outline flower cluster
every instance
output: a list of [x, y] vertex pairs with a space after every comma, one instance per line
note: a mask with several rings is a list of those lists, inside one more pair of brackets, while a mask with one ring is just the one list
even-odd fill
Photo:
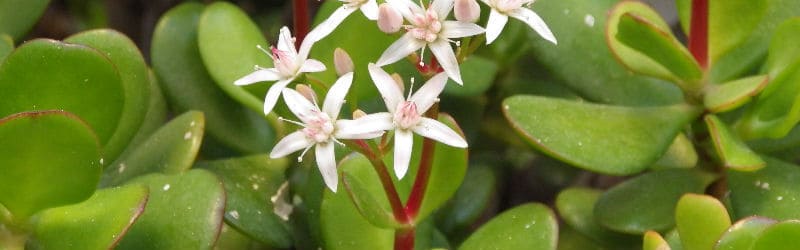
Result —
[[[534, 0], [482, 0], [491, 10], [486, 28], [476, 25], [481, 9], [475, 0], [432, 0], [428, 6], [414, 3], [408, 0], [388, 0], [379, 6], [375, 0], [342, 0], [343, 4], [313, 30], [309, 32], [299, 48], [295, 48], [294, 40], [286, 26], [281, 29], [277, 48], [260, 49], [273, 59], [274, 68], [260, 68], [234, 82], [235, 86], [267, 81], [275, 81], [267, 92], [264, 103], [264, 114], [271, 113], [281, 94], [289, 109], [300, 121], [285, 120], [303, 128], [282, 138], [271, 152], [270, 157], [277, 158], [302, 150], [299, 160], [311, 147], [315, 148], [316, 161], [326, 185], [333, 191], [337, 191], [338, 179], [334, 149], [335, 144], [345, 145], [339, 140], [357, 140], [370, 139], [382, 136], [388, 131], [392, 132], [394, 139], [394, 170], [397, 178], [403, 178], [410, 165], [414, 133], [454, 147], [467, 148], [467, 142], [463, 137], [439, 121], [423, 116], [436, 103], [448, 79], [463, 84], [456, 55], [451, 44], [457, 42], [452, 39], [478, 35], [486, 32], [487, 45], [496, 39], [510, 16], [525, 22], [547, 40], [556, 43], [555, 38], [541, 18], [525, 6], [530, 5]], [[339, 78], [328, 91], [320, 109], [313, 90], [298, 84], [298, 91], [286, 87], [304, 73], [326, 71], [325, 65], [316, 60], [307, 58], [312, 46], [335, 30], [337, 26], [356, 10], [360, 10], [366, 18], [377, 21], [378, 28], [387, 33], [405, 32], [399, 39], [388, 47], [376, 62], [368, 65], [369, 75], [383, 98], [388, 112], [358, 115], [355, 119], [339, 119], [340, 110], [353, 80], [353, 63], [343, 50], [337, 49], [335, 53], [335, 67]], [[408, 96], [404, 97], [402, 84], [381, 68], [419, 51], [423, 55], [428, 47], [443, 71], [433, 76], [413, 94], [409, 87]], [[455, 7], [455, 20], [446, 20]]]

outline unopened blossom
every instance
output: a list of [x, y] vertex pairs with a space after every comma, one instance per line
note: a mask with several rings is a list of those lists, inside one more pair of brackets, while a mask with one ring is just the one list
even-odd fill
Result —
[[338, 184], [338, 177], [336, 169], [336, 162], [334, 152], [334, 144], [339, 143], [337, 139], [365, 139], [374, 138], [382, 135], [382, 131], [368, 131], [361, 129], [363, 122], [356, 120], [337, 120], [338, 116], [345, 97], [352, 83], [354, 73], [347, 73], [339, 78], [336, 82], [328, 91], [321, 110], [316, 103], [308, 100], [303, 95], [292, 89], [286, 88], [282, 91], [285, 101], [291, 112], [295, 114], [300, 121], [295, 123], [302, 126], [303, 128], [286, 136], [280, 140], [270, 153], [270, 158], [279, 158], [303, 149], [303, 154], [313, 146], [315, 149], [316, 163], [327, 187], [336, 192]]
[[393, 7], [389, 3], [384, 3], [379, 6], [379, 13], [378, 17], [377, 24], [379, 28], [382, 32], [391, 34], [399, 31], [403, 23], [403, 18], [401, 14]]
[[452, 38], [457, 38], [476, 35], [484, 32], [483, 28], [472, 23], [457, 21], [445, 21], [453, 7], [454, 0], [433, 0], [427, 9], [407, 0], [386, 0], [397, 9], [410, 24], [404, 27], [407, 32], [402, 37], [387, 48], [375, 64], [379, 66], [384, 66], [395, 62], [418, 50], [428, 47], [448, 76], [459, 84], [463, 84], [458, 63], [450, 43]]
[[347, 52], [340, 48], [336, 48], [334, 51], [334, 68], [337, 74], [337, 75], [341, 76], [347, 73], [354, 71], [354, 64], [351, 58]]
[[267, 114], [271, 113], [283, 89], [303, 73], [314, 72], [318, 72], [326, 70], [325, 65], [319, 61], [307, 58], [313, 43], [309, 40], [304, 40], [299, 49], [295, 49], [294, 40], [288, 28], [284, 26], [280, 31], [277, 47], [271, 47], [269, 51], [264, 50], [273, 60], [274, 68], [261, 68], [257, 66], [257, 70], [235, 81], [234, 85], [247, 85], [264, 81], [276, 81], [269, 89], [266, 94], [264, 102], [264, 113]]
[[[444, 88], [448, 78], [445, 73], [439, 73], [426, 82], [417, 92], [405, 99], [402, 92], [392, 77], [382, 69], [374, 64], [369, 64], [370, 75], [383, 98], [388, 112], [370, 114], [355, 120], [360, 123], [360, 131], [373, 131], [394, 130], [394, 168], [397, 178], [403, 178], [407, 171], [411, 157], [414, 133], [443, 143], [454, 147], [467, 148], [467, 142], [456, 132], [437, 120], [422, 116], [430, 107], [438, 101], [438, 96]], [[348, 129], [356, 129], [351, 127]]]
[[309, 33], [306, 37], [306, 39], [310, 39], [315, 42], [320, 40], [329, 35], [334, 30], [351, 14], [357, 10], [361, 10], [365, 17], [371, 20], [377, 20], [378, 16], [378, 6], [376, 0], [338, 0], [344, 3], [343, 5], [335, 10], [330, 16], [311, 31]]
[[500, 34], [508, 20], [508, 16], [515, 18], [524, 22], [545, 39], [557, 45], [557, 40], [541, 17], [528, 8], [535, 0], [481, 0], [491, 8], [486, 28], [486, 40], [487, 44], [492, 43]]
[[457, 21], [468, 22], [473, 23], [477, 21], [480, 16], [480, 7], [476, 1], [477, 0], [455, 0], [454, 11], [454, 15]]

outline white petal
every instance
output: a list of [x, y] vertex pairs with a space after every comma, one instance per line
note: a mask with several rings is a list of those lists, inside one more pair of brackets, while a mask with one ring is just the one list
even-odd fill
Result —
[[330, 88], [326, 96], [323, 104], [322, 111], [328, 114], [331, 119], [335, 119], [338, 117], [341, 107], [344, 102], [344, 99], [348, 92], [353, 80], [353, 73], [349, 72], [338, 79]]
[[291, 33], [288, 27], [284, 26], [280, 29], [278, 44], [277, 45], [279, 50], [289, 53], [289, 57], [293, 58], [297, 56], [297, 51], [295, 47], [294, 40], [291, 35]]
[[302, 41], [300, 46], [298, 49], [298, 53], [296, 57], [295, 56], [295, 61], [296, 63], [305, 62], [308, 57], [309, 54], [311, 49], [316, 42], [316, 40], [312, 38], [314, 37], [313, 33], [311, 39], [307, 34], [307, 37]]
[[399, 39], [389, 46], [383, 53], [376, 63], [379, 66], [384, 66], [393, 63], [422, 48], [425, 44], [425, 43], [413, 37], [410, 33], [406, 33]]
[[494, 9], [491, 9], [486, 28], [486, 44], [491, 44], [499, 35], [502, 31], [508, 20], [508, 16], [504, 14], [500, 13]]
[[283, 89], [290, 83], [295, 79], [291, 78], [289, 79], [281, 80], [273, 84], [268, 90], [265, 97], [264, 104], [264, 114], [269, 114], [272, 110], [276, 104], [279, 97]]
[[317, 60], [312, 59], [308, 59], [303, 62], [303, 63], [301, 67], [298, 71], [298, 73], [315, 72], [319, 72], [324, 71], [326, 70], [326, 66], [321, 62]]
[[368, 0], [360, 6], [360, 9], [363, 14], [370, 20], [377, 20], [378, 16], [378, 6], [376, 0]]
[[439, 20], [443, 20], [448, 16], [450, 12], [453, 8], [454, 2], [454, 0], [433, 0], [430, 7], [433, 10], [437, 13]]
[[265, 81], [275, 81], [281, 78], [279, 74], [273, 67], [268, 69], [260, 69], [253, 72], [235, 81], [234, 84], [238, 86], [244, 85], [248, 85], [253, 83]]
[[457, 38], [471, 36], [479, 34], [484, 32], [483, 28], [473, 23], [464, 22], [456, 21], [445, 21], [443, 25], [442, 33], [440, 35], [447, 38]]
[[302, 131], [298, 131], [291, 133], [283, 138], [275, 145], [270, 154], [270, 158], [279, 158], [308, 147], [312, 146], [314, 143], [306, 137]]
[[333, 191], [333, 192], [337, 192], [338, 180], [338, 176], [336, 166], [334, 146], [334, 142], [329, 142], [327, 143], [317, 144], [315, 148], [315, 152], [317, 164], [320, 172], [327, 187]]
[[305, 39], [310, 39], [316, 42], [326, 37], [340, 25], [346, 17], [347, 17], [357, 9], [343, 5], [342, 5], [333, 12], [328, 18], [318, 25], [311, 31], [308, 34]]
[[286, 104], [289, 108], [299, 119], [305, 123], [308, 123], [308, 119], [314, 117], [314, 113], [319, 111], [318, 107], [312, 103], [301, 94], [293, 89], [289, 88], [283, 88], [283, 97]]
[[396, 83], [392, 77], [381, 68], [371, 63], [368, 66], [369, 72], [372, 79], [378, 90], [382, 96], [387, 108], [390, 113], [394, 113], [394, 111], [399, 103], [405, 100], [401, 91]]
[[417, 112], [422, 114], [428, 110], [437, 100], [439, 95], [443, 90], [447, 81], [448, 77], [445, 73], [439, 73], [426, 82], [418, 91], [411, 96], [409, 100], [415, 103], [417, 107]]
[[354, 120], [336, 120], [336, 129], [334, 137], [344, 139], [363, 139], [364, 134], [372, 134], [392, 129], [394, 128], [392, 113], [384, 112], [369, 114]]
[[463, 85], [463, 84], [458, 63], [452, 48], [446, 40], [442, 39], [438, 39], [438, 40], [431, 43], [429, 45], [431, 52], [433, 53], [441, 67], [444, 69], [445, 73], [458, 84]]
[[427, 117], [423, 117], [419, 124], [413, 128], [414, 132], [425, 137], [435, 140], [454, 147], [465, 148], [467, 147], [467, 142], [457, 133], [442, 123], [436, 120]]
[[410, 162], [412, 152], [413, 142], [413, 135], [410, 131], [402, 130], [395, 130], [394, 141], [395, 139], [394, 152], [394, 167], [395, 173], [398, 179], [402, 179], [407, 172]]
[[533, 29], [541, 36], [545, 39], [557, 45], [557, 40], [544, 21], [541, 17], [531, 10], [523, 7], [522, 8], [516, 9], [510, 12], [509, 15], [526, 23]]

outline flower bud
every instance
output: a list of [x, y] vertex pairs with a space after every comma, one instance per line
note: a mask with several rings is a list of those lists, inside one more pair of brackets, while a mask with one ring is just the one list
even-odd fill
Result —
[[477, 21], [480, 16], [480, 7], [475, 0], [455, 0], [454, 7], [454, 13], [456, 20], [464, 22], [468, 22], [473, 23]]
[[317, 97], [315, 92], [310, 86], [303, 84], [297, 84], [295, 88], [298, 93], [299, 93], [312, 103], [316, 103]]
[[357, 110], [353, 112], [352, 117], [354, 119], [358, 119], [367, 115], [365, 112], [359, 109], [357, 109]]
[[334, 52], [334, 62], [335, 70], [338, 76], [341, 76], [350, 72], [354, 72], [354, 64], [351, 58], [347, 52], [340, 48], [336, 48]]
[[403, 79], [399, 74], [395, 73], [394, 72], [391, 76], [392, 78], [395, 82], [399, 88], [401, 93], [404, 93], [404, 83]]
[[379, 6], [378, 22], [377, 22], [380, 30], [386, 33], [394, 33], [400, 30], [403, 20], [401, 14], [388, 3], [384, 3]]

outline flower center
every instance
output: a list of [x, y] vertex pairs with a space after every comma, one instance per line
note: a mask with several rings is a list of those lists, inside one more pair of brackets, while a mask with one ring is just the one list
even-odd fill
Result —
[[417, 111], [417, 105], [413, 102], [408, 101], [400, 102], [395, 110], [394, 121], [397, 126], [402, 129], [409, 129], [415, 126], [420, 122], [421, 118], [420, 114]]
[[327, 114], [323, 112], [319, 111], [313, 111], [310, 119], [306, 119], [306, 127], [302, 130], [306, 137], [318, 143], [327, 142], [330, 138], [334, 131], [334, 126]]
[[294, 76], [296, 72], [296, 68], [294, 64], [294, 59], [285, 51], [280, 50], [274, 47], [271, 47], [272, 56], [273, 60], [273, 63], [275, 67], [282, 76], [289, 77]]
[[417, 39], [422, 40], [428, 42], [432, 42], [436, 40], [440, 31], [442, 30], [442, 24], [438, 17], [437, 13], [431, 9], [429, 9], [422, 14], [415, 14], [411, 21], [412, 25], [406, 29]]

